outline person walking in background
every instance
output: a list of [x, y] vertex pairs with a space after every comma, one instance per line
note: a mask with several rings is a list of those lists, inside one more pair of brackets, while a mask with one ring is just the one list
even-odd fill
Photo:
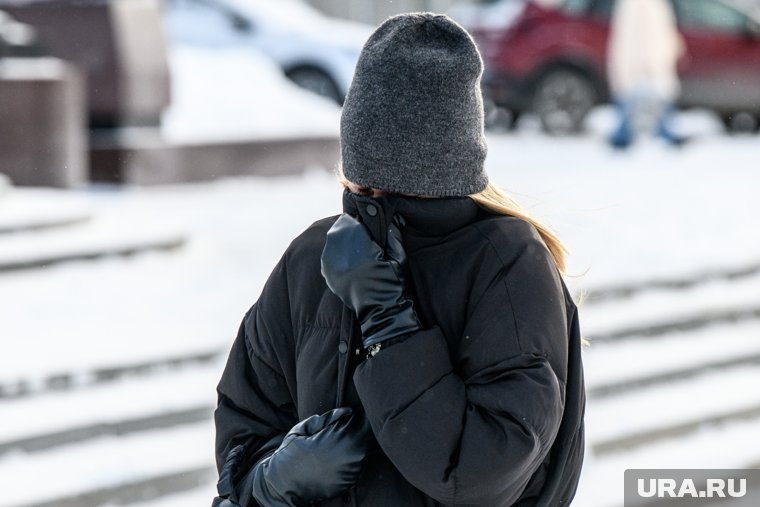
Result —
[[608, 74], [610, 86], [619, 119], [619, 125], [610, 137], [610, 143], [617, 148], [626, 148], [632, 143], [636, 132], [636, 120], [647, 110], [655, 120], [655, 135], [674, 145], [681, 145], [685, 140], [673, 131], [672, 120], [674, 105], [680, 90], [680, 85], [677, 73], [677, 63], [684, 50], [684, 44], [678, 31], [674, 12], [670, 0], [616, 0], [613, 13], [608, 48]]
[[[480, 82], [483, 62], [470, 34], [446, 16], [426, 12], [391, 17], [372, 34], [363, 48], [341, 117], [343, 213], [316, 222], [292, 242], [268, 279], [259, 298], [244, 317], [217, 388], [216, 457], [219, 479], [214, 506], [352, 505], [366, 507], [459, 505], [500, 506], [568, 505], [574, 496], [583, 460], [585, 398], [578, 313], [562, 278], [566, 253], [558, 237], [489, 181], [483, 166], [486, 155]], [[284, 202], [274, 214], [298, 209], [298, 202]]]

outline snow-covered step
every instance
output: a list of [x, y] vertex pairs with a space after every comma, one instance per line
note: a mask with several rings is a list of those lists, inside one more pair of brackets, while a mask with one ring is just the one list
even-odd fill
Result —
[[182, 246], [187, 240], [185, 232], [171, 227], [141, 223], [135, 223], [108, 215], [95, 218], [85, 224], [42, 232], [33, 231], [7, 235], [0, 235], [0, 272], [44, 267], [65, 262], [99, 259], [105, 257], [133, 255], [137, 253], [154, 250], [171, 250]]
[[704, 425], [740, 419], [760, 418], [760, 390], [751, 387], [760, 385], [760, 365], [707, 373], [697, 377], [633, 391], [617, 396], [589, 402], [586, 414], [586, 425], [588, 437], [595, 454], [604, 454], [623, 449], [646, 445], [653, 442], [689, 433]]
[[[215, 474], [213, 467], [207, 466], [199, 468], [164, 474], [148, 478], [77, 494], [73, 496], [21, 505], [16, 507], [108, 507], [128, 505], [133, 505], [137, 502], [160, 500], [170, 496], [177, 495], [181, 498], [187, 498], [184, 493], [188, 490], [197, 490], [200, 484], [206, 486]], [[215, 494], [205, 497], [202, 502], [184, 505], [203, 507], [210, 504]], [[203, 493], [197, 493], [190, 498], [201, 500]]]
[[161, 374], [124, 379], [70, 392], [57, 392], [34, 397], [11, 400], [0, 403], [0, 456], [18, 449], [30, 452], [35, 452], [53, 447], [87, 440], [106, 435], [122, 435], [211, 419], [216, 402], [216, 387], [224, 364], [218, 363], [201, 367], [187, 368], [176, 371], [168, 370]]
[[88, 507], [144, 501], [170, 493], [183, 491], [208, 483], [214, 479], [214, 425], [210, 420], [195, 424], [119, 437], [106, 437], [34, 454], [18, 453], [6, 454], [0, 458], [0, 507]]
[[682, 290], [694, 288], [706, 284], [723, 281], [738, 281], [744, 278], [757, 276], [760, 272], [760, 262], [755, 262], [742, 265], [708, 269], [675, 277], [665, 278], [643, 279], [638, 281], [594, 287], [584, 290], [585, 300], [590, 305], [616, 300], [624, 300], [644, 292], [656, 290]]
[[724, 369], [740, 365], [760, 363], [760, 319], [729, 325], [715, 325], [688, 332], [676, 332], [660, 336], [656, 341], [649, 338], [633, 338], [625, 340], [595, 343], [584, 350], [584, 367], [588, 395], [593, 396], [604, 396], [700, 374], [708, 370]]
[[614, 328], [595, 334], [585, 334], [592, 343], [600, 343], [636, 337], [658, 338], [666, 334], [682, 331], [697, 330], [709, 326], [723, 324], [729, 324], [760, 319], [760, 303], [752, 306], [724, 309], [705, 309], [698, 313], [687, 315], [675, 315], [669, 318], [658, 321], [643, 322], [629, 327]]
[[80, 197], [72, 195], [64, 191], [44, 189], [26, 189], [22, 190], [9, 188], [0, 198], [0, 234], [23, 231], [48, 229], [82, 223], [90, 219], [93, 213], [90, 204]]
[[168, 410], [159, 413], [144, 415], [139, 415], [134, 418], [130, 418], [105, 422], [98, 422], [78, 427], [43, 434], [20, 438], [6, 442], [0, 442], [0, 455], [15, 450], [20, 450], [26, 452], [38, 452], [65, 445], [73, 444], [105, 436], [120, 436], [195, 423], [211, 419], [213, 415], [213, 406], [208, 405]]
[[644, 446], [600, 456], [587, 451], [579, 486], [573, 505], [588, 507], [623, 507], [623, 474], [626, 469], [708, 469], [731, 468], [758, 468], [760, 464], [760, 445], [757, 440], [760, 433], [760, 417], [751, 419], [704, 425], [693, 432]]
[[178, 493], [167, 495], [153, 500], [142, 502], [130, 503], [128, 507], [205, 507], [211, 504], [211, 500], [217, 495], [216, 484], [216, 480], [212, 480], [198, 487]]
[[600, 340], [605, 337], [634, 335], [638, 329], [641, 334], [652, 335], [669, 328], [693, 328], [712, 321], [740, 320], [745, 313], [747, 318], [754, 316], [760, 319], [760, 272], [734, 280], [717, 280], [684, 290], [662, 289], [643, 292], [623, 300], [610, 300], [594, 304], [583, 305], [581, 309], [582, 324], [584, 333], [593, 339]]
[[7, 379], [0, 381], [0, 404], [4, 399], [23, 398], [54, 392], [69, 391], [130, 378], [154, 375], [189, 367], [202, 365], [219, 360], [225, 352], [221, 349], [214, 349], [205, 351], [189, 352], [177, 355], [145, 359], [134, 363], [119, 363], [108, 365], [97, 366], [87, 371], [72, 371], [56, 373], [52, 373], [46, 376], [37, 377], [31, 380], [23, 378], [12, 380]]
[[638, 377], [628, 380], [621, 380], [588, 388], [587, 393], [590, 397], [599, 398], [616, 395], [629, 391], [674, 381], [683, 380], [710, 371], [723, 370], [751, 365], [760, 365], [760, 353], [750, 355], [739, 355], [723, 359], [697, 364], [680, 369], [659, 372]]
[[151, 252], [128, 258], [113, 258], [55, 266], [47, 269], [13, 272], [0, 275], [0, 319], [3, 327], [0, 360], [0, 383], [9, 393], [47, 389], [48, 382], [66, 384], [68, 379], [89, 381], [91, 372], [130, 365], [150, 364], [172, 358], [228, 352], [244, 313], [257, 298], [263, 281], [248, 272], [256, 257], [243, 258], [239, 264], [235, 261], [218, 261], [215, 243], [197, 239], [175, 254]]

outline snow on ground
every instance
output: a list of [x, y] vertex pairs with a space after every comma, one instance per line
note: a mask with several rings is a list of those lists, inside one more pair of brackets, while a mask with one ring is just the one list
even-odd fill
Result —
[[[43, 235], [33, 230], [0, 236], [0, 266], [35, 262], [42, 263], [54, 257], [80, 254], [87, 251], [94, 252], [105, 250], [113, 251], [143, 247], [147, 245], [180, 245], [184, 240], [183, 232], [157, 224], [149, 223], [134, 224], [127, 216], [120, 220], [110, 216], [100, 216], [77, 227], [52, 228]], [[60, 223], [66, 224], [79, 221], [76, 217], [72, 218], [65, 216], [53, 217], [53, 223], [60, 218]]]
[[721, 469], [756, 468], [760, 465], [757, 461], [757, 447], [751, 444], [757, 441], [757, 436], [760, 431], [760, 424], [757, 419], [734, 422], [728, 425], [705, 425], [686, 437], [667, 440], [658, 445], [619, 452], [600, 461], [587, 451], [577, 493], [571, 505], [579, 507], [600, 507], [623, 506], [623, 474], [626, 469]]
[[[209, 484], [184, 492], [165, 496], [157, 500], [133, 504], [129, 507], [189, 507], [193, 506], [204, 507], [210, 504], [212, 499], [218, 494], [213, 484]], [[102, 507], [111, 507], [112, 504], [107, 504]]]
[[30, 189], [22, 195], [12, 192], [10, 183], [4, 175], [0, 174], [0, 232], [13, 231], [25, 228], [35, 228], [43, 225], [71, 223], [87, 220], [90, 216], [90, 211], [84, 200], [76, 196], [63, 195], [58, 191], [46, 189]]
[[[760, 391], [752, 390], [735, 389], [735, 386], [748, 386], [760, 384], [760, 367], [754, 366], [703, 374], [695, 379], [687, 379], [647, 388], [590, 403], [586, 415], [586, 425], [587, 435], [591, 444], [646, 431], [692, 421], [699, 420], [700, 416], [722, 414], [758, 406], [760, 399]], [[686, 392], [700, 393], [699, 404], [690, 396], [682, 396]]]
[[735, 280], [716, 280], [689, 288], [689, 297], [674, 298], [675, 289], [662, 289], [646, 291], [627, 298], [625, 305], [620, 305], [619, 300], [608, 300], [589, 305], [584, 308], [584, 330], [591, 337], [623, 328], [629, 329], [671, 321], [676, 318], [688, 319], [702, 316], [706, 313], [756, 307], [760, 304], [760, 273]]
[[[125, 478], [136, 479], [180, 471], [191, 464], [200, 467], [209, 464], [209, 456], [213, 456], [213, 422], [209, 420], [177, 428], [117, 437], [104, 437], [73, 445], [62, 446], [46, 453], [42, 459], [35, 459], [34, 454], [13, 453], [0, 459], [0, 507], [12, 507], [26, 504], [32, 498], [41, 502], [76, 494], [96, 484], [106, 487], [121, 484]], [[186, 445], [191, 441], [195, 445]]]
[[[0, 305], [4, 329], [3, 340], [13, 345], [11, 351], [0, 356], [0, 379], [8, 381], [16, 378], [39, 379], [55, 371], [85, 372], [96, 365], [129, 363], [179, 353], [201, 352], [228, 345], [235, 335], [239, 321], [254, 300], [274, 264], [293, 236], [324, 214], [339, 213], [339, 188], [333, 177], [324, 172], [314, 172], [303, 177], [278, 180], [244, 179], [157, 189], [104, 189], [94, 192], [82, 192], [96, 212], [132, 218], [124, 230], [152, 229], [160, 224], [181, 228], [189, 233], [189, 244], [176, 255], [159, 253], [143, 254], [127, 260], [111, 259], [54, 266], [41, 270], [3, 274], [0, 286]], [[272, 221], [273, 211], [280, 209], [282, 215]], [[319, 194], [309, 195], [310, 189], [320, 189]]]
[[[757, 320], [731, 325], [729, 333], [724, 322], [696, 330], [673, 332], [657, 338], [645, 337], [622, 340], [618, 343], [594, 343], [584, 351], [584, 367], [590, 376], [587, 380], [586, 388], [593, 388], [614, 383], [621, 383], [652, 375], [681, 370], [718, 361], [728, 361], [749, 356], [760, 356], [760, 324]], [[626, 362], [621, 362], [619, 358], [626, 358]], [[627, 302], [618, 306], [626, 307]]]
[[[213, 365], [202, 368], [189, 368], [172, 371], [168, 369], [156, 375], [123, 379], [73, 391], [52, 392], [37, 396], [5, 401], [0, 405], [0, 418], [3, 422], [0, 432], [0, 442], [16, 441], [42, 434], [49, 434], [75, 427], [101, 425], [186, 409], [216, 406], [215, 387], [224, 366], [223, 361], [216, 361]], [[103, 406], [111, 406], [104, 414]], [[57, 414], [53, 421], [49, 414]], [[111, 403], [115, 399], [120, 400], [118, 404]]]
[[646, 138], [628, 154], [614, 152], [605, 146], [601, 137], [593, 134], [581, 139], [550, 139], [532, 132], [521, 132], [514, 135], [491, 136], [488, 166], [492, 179], [511, 190], [537, 214], [555, 226], [572, 251], [569, 274], [583, 276], [574, 282], [588, 287], [682, 274], [729, 266], [740, 266], [760, 259], [760, 239], [755, 222], [760, 204], [755, 196], [760, 186], [760, 178], [755, 161], [760, 149], [758, 137], [703, 136], [681, 150], [668, 148]]

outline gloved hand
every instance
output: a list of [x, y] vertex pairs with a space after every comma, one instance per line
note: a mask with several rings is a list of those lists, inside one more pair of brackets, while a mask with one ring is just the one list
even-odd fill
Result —
[[220, 474], [217, 484], [217, 488], [219, 495], [214, 498], [212, 502], [212, 507], [240, 507], [236, 492], [233, 485], [233, 477], [237, 471], [244, 452], [246, 448], [243, 444], [237, 446], [230, 451], [222, 468]]
[[356, 313], [361, 327], [364, 347], [368, 348], [372, 345], [417, 331], [422, 327], [414, 310], [412, 300], [404, 295], [407, 257], [402, 243], [398, 217], [394, 218], [388, 229], [386, 252], [372, 239], [366, 227], [351, 215], [343, 213], [328, 232], [326, 242], [321, 259], [321, 271], [329, 289]]
[[253, 497], [263, 506], [285, 506], [306, 505], [335, 496], [354, 485], [360, 476], [362, 461], [374, 444], [374, 438], [366, 417], [360, 413], [354, 413], [349, 407], [340, 407], [321, 415], [314, 415], [295, 425], [286, 435], [280, 446], [269, 456], [254, 464], [251, 474]]
[[239, 504], [235, 503], [235, 502], [228, 498], [224, 498], [217, 496], [212, 501], [212, 507], [239, 507]]

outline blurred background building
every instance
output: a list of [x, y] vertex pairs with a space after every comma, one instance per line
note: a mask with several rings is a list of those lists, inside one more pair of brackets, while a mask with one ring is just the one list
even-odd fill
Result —
[[760, 109], [760, 3], [756, 0], [671, 0], [685, 51], [677, 66], [681, 86], [673, 125], [689, 142], [677, 149], [647, 135], [625, 152], [612, 151], [605, 141], [616, 124], [607, 75], [607, 43], [615, 0], [372, 1], [343, 0], [0, 0], [0, 429], [0, 507], [207, 506], [214, 495], [213, 428], [214, 389], [238, 326], [288, 242], [316, 219], [341, 212], [337, 178], [339, 113], [362, 45], [376, 24], [393, 13], [426, 9], [446, 11], [472, 32], [484, 57], [483, 91], [487, 109], [488, 175], [556, 228], [571, 250], [568, 284], [581, 304], [581, 323], [592, 345], [584, 351], [588, 388], [587, 457], [576, 506], [621, 507], [622, 473], [626, 468], [760, 468], [760, 295], [758, 128]]

